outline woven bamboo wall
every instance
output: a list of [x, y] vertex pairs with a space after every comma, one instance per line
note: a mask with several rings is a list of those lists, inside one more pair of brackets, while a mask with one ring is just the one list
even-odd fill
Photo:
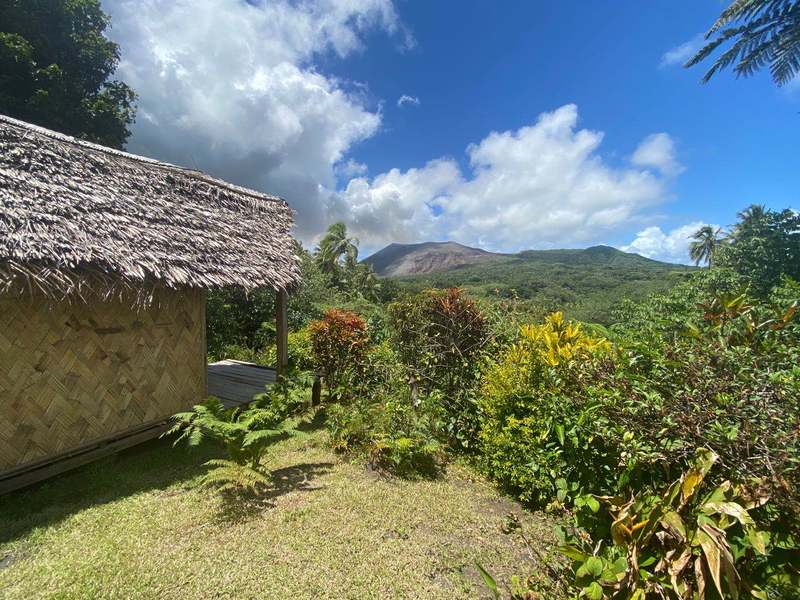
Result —
[[157, 420], [189, 407], [204, 397], [206, 372], [205, 325], [205, 296], [203, 291], [178, 292], [158, 291], [152, 306], [137, 312], [121, 301], [50, 305], [45, 298], [0, 297], [0, 473]]

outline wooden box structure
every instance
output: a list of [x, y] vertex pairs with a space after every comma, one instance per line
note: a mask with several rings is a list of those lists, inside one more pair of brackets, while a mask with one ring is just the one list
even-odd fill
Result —
[[[203, 174], [83, 142], [0, 115], [0, 493], [86, 461], [87, 452], [101, 445], [124, 447], [158, 432], [167, 418], [204, 398], [207, 393], [205, 299], [208, 288], [225, 286], [272, 287], [278, 294], [279, 359], [286, 360], [286, 292], [300, 280], [291, 232], [292, 213], [283, 200], [224, 183]], [[64, 468], [45, 468], [60, 462]]]

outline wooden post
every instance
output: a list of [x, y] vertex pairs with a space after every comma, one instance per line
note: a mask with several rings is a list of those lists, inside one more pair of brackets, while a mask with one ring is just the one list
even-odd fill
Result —
[[276, 320], [277, 372], [279, 378], [286, 376], [288, 369], [288, 329], [287, 310], [288, 296], [286, 290], [278, 290], [276, 297]]

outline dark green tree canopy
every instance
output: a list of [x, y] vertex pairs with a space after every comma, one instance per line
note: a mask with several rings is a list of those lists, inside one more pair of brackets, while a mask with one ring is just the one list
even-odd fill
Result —
[[800, 281], [800, 214], [789, 209], [779, 211], [771, 210], [759, 205], [753, 205], [739, 213], [739, 221], [732, 230], [728, 243], [721, 247], [715, 256], [715, 264], [721, 267], [728, 267], [750, 281], [751, 291], [758, 296], [766, 296], [772, 287], [779, 284], [784, 275]]
[[702, 62], [721, 46], [731, 44], [718, 57], [704, 76], [703, 81], [707, 83], [718, 71], [732, 66], [737, 76], [749, 76], [768, 65], [774, 82], [782, 86], [800, 73], [800, 0], [734, 0], [722, 13], [706, 34], [706, 39], [710, 40], [685, 66], [690, 67]]
[[109, 24], [109, 17], [102, 11], [99, 0], [0, 0], [0, 113], [108, 146], [122, 148], [130, 134], [129, 127], [135, 116], [135, 93], [126, 84], [111, 78], [119, 62], [119, 47], [103, 35]]

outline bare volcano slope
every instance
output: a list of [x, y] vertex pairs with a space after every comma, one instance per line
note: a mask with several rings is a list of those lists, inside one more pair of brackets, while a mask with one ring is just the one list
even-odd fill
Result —
[[455, 267], [480, 263], [506, 255], [492, 253], [484, 250], [473, 248], [454, 242], [426, 242], [415, 244], [391, 244], [367, 258], [363, 262], [370, 264], [377, 275], [384, 277], [394, 277], [425, 274], [449, 270]]

